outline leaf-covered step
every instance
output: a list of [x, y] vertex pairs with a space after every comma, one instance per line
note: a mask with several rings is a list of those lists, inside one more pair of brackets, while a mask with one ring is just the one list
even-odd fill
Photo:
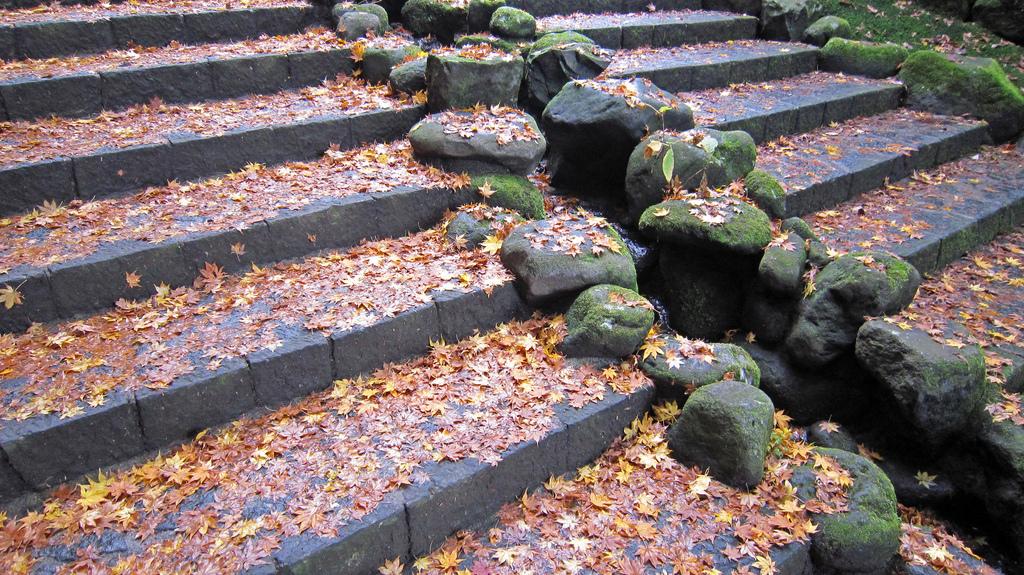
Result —
[[695, 124], [724, 131], [739, 130], [747, 132], [759, 143], [783, 136], [807, 132], [835, 122], [841, 122], [860, 116], [868, 116], [894, 109], [899, 106], [903, 88], [898, 82], [820, 72], [812, 73], [774, 81], [737, 84], [727, 87], [678, 94], [693, 109]]
[[988, 142], [987, 125], [983, 122], [899, 109], [869, 117], [855, 119], [789, 138], [783, 137], [760, 145], [757, 157], [757, 167], [776, 177], [785, 191], [785, 214], [791, 217], [828, 208], [883, 185], [886, 180], [893, 181], [909, 176], [916, 170], [929, 168], [967, 155]]
[[654, 12], [589, 14], [581, 13], [551, 16], [538, 20], [538, 33], [573, 31], [586, 35], [601, 46], [610, 49], [650, 47], [661, 47], [754, 38], [757, 28], [757, 19], [753, 17], [720, 12], [691, 10], [693, 11], [658, 11]]
[[149, 297], [162, 283], [174, 287], [189, 284], [207, 261], [231, 271], [325, 249], [349, 247], [366, 238], [402, 235], [437, 222], [444, 212], [475, 195], [461, 179], [413, 161], [407, 140], [386, 144], [370, 145], [347, 151], [330, 151], [317, 161], [269, 167], [256, 164], [223, 177], [183, 184], [174, 182], [127, 197], [85, 202], [77, 199], [64, 206], [53, 204], [8, 220], [0, 220], [4, 246], [0, 253], [0, 283], [14, 290], [15, 305], [0, 308], [0, 329], [19, 332], [33, 322], [42, 322], [107, 308], [122, 298]]
[[928, 170], [916, 172], [909, 178], [891, 183], [827, 210], [820, 211], [807, 218], [824, 242], [835, 249], [845, 252], [864, 250], [880, 250], [896, 254], [911, 262], [922, 273], [935, 272], [969, 252], [1024, 223], [1024, 154], [1009, 145], [1000, 148], [986, 147], [977, 154]]
[[404, 237], [366, 243], [344, 252], [332, 252], [252, 270], [233, 277], [213, 262], [204, 265], [192, 288], [163, 288], [151, 299], [123, 301], [109, 313], [31, 329], [24, 334], [0, 336], [3, 358], [0, 410], [0, 449], [28, 487], [40, 489], [128, 458], [147, 449], [162, 448], [204, 428], [224, 423], [255, 407], [278, 405], [328, 386], [332, 379], [353, 376], [425, 351], [430, 341], [453, 341], [522, 313], [523, 306], [499, 257], [482, 249], [462, 250], [447, 240], [443, 224], [429, 230]]
[[614, 54], [612, 64], [602, 73], [606, 77], [640, 77], [647, 78], [663, 89], [672, 92], [699, 90], [749, 82], [760, 82], [774, 80], [811, 72], [817, 68], [818, 49], [804, 44], [753, 40], [742, 40], [731, 42], [715, 42], [667, 48], [645, 48], [621, 50]]
[[77, 53], [92, 53], [135, 46], [163, 46], [175, 42], [189, 44], [235, 40], [297, 33], [319, 21], [317, 9], [312, 5], [292, 0], [258, 0], [247, 3], [245, 8], [224, 9], [224, 3], [199, 0], [172, 2], [165, 0], [152, 0], [141, 2], [87, 5], [68, 5], [54, 4], [31, 9], [0, 9], [0, 59], [46, 58]]
[[81, 117], [94, 114], [104, 109], [117, 109], [159, 98], [166, 102], [182, 102], [243, 96], [252, 93], [265, 93], [315, 84], [353, 70], [351, 54], [334, 32], [319, 28], [311, 28], [301, 33], [234, 42], [113, 50], [98, 54], [47, 59], [26, 59], [0, 62], [0, 99], [3, 105], [0, 120], [28, 119], [53, 115]]
[[[29, 574], [80, 568], [87, 562], [95, 568], [181, 572], [242, 572], [257, 566], [264, 572], [315, 572], [374, 573], [384, 561], [428, 553], [455, 531], [473, 526], [550, 476], [572, 470], [600, 454], [650, 404], [652, 385], [636, 368], [627, 365], [600, 370], [583, 364], [566, 363], [555, 351], [565, 332], [560, 320], [541, 318], [508, 324], [455, 345], [436, 345], [423, 357], [376, 372], [369, 378], [339, 380], [309, 398], [258, 417], [245, 419], [120, 472], [58, 489], [44, 506], [52, 512], [30, 532], [19, 528], [37, 517], [10, 518], [3, 528], [13, 536], [0, 555], [0, 566], [25, 565]], [[99, 548], [93, 544], [99, 534], [108, 543]], [[107, 516], [105, 509], [125, 511]]]
[[424, 108], [405, 97], [391, 97], [388, 90], [342, 76], [321, 85], [298, 90], [190, 105], [173, 105], [155, 101], [118, 112], [107, 111], [84, 119], [58, 118], [16, 121], [3, 127], [0, 136], [0, 215], [32, 209], [46, 201], [64, 203], [77, 199], [86, 200], [163, 184], [171, 180], [183, 181], [236, 170], [250, 163], [270, 164], [316, 158], [333, 145], [344, 150], [367, 142], [400, 139], [424, 113]]
[[551, 0], [508, 0], [507, 5], [525, 10], [537, 17], [544, 17], [554, 15], [576, 13], [634, 13], [652, 9], [657, 10], [696, 10], [701, 8], [701, 0]]

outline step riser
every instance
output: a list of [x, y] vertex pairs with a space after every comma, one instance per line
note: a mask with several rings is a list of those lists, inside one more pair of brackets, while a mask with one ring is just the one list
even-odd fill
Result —
[[61, 483], [125, 460], [146, 451], [167, 447], [201, 430], [229, 422], [256, 408], [276, 406], [327, 388], [333, 380], [369, 373], [387, 363], [400, 361], [428, 352], [430, 341], [453, 341], [510, 320], [526, 318], [528, 311], [511, 283], [495, 288], [489, 297], [481, 289], [467, 293], [452, 292], [436, 294], [435, 301], [374, 325], [325, 336], [296, 328], [277, 349], [257, 352], [240, 359], [226, 361], [217, 372], [200, 371], [181, 378], [169, 388], [111, 395], [105, 405], [69, 419], [49, 415], [23, 423], [8, 422], [0, 432], [0, 446], [3, 452], [0, 469], [0, 500], [6, 500]]
[[575, 0], [569, 3], [564, 0], [508, 0], [507, 5], [525, 10], [537, 17], [541, 17], [579, 12], [584, 13], [602, 13], [606, 12], [623, 13], [642, 12], [648, 10], [648, 6], [653, 5], [659, 10], [694, 10], [702, 8], [700, 0]]
[[640, 68], [614, 74], [615, 77], [640, 77], [649, 79], [657, 86], [669, 92], [680, 92], [700, 90], [750, 82], [761, 82], [775, 80], [812, 72], [817, 69], [817, 50], [800, 50], [792, 53], [767, 56], [745, 57], [730, 61], [696, 65], [681, 65], [676, 67]]
[[104, 109], [118, 109], [149, 101], [156, 97], [168, 103], [186, 102], [237, 97], [255, 93], [266, 93], [316, 84], [342, 73], [352, 73], [354, 65], [348, 50], [331, 50], [207, 60], [193, 63], [164, 65], [149, 67], [130, 67], [107, 71], [75, 74], [42, 79], [30, 78], [0, 83], [0, 120], [30, 119], [54, 115], [72, 117], [93, 115]]
[[786, 199], [786, 217], [800, 216], [831, 207], [869, 191], [883, 186], [886, 181], [895, 181], [910, 176], [914, 171], [930, 168], [970, 154], [990, 142], [986, 126], [976, 125], [964, 127], [958, 126], [950, 133], [919, 146], [908, 156], [892, 153], [879, 154], [875, 157], [858, 162], [857, 170], [839, 175], [801, 189], [788, 191]]
[[26, 23], [0, 27], [0, 59], [47, 58], [78, 53], [94, 53], [127, 48], [131, 45], [148, 46], [164, 46], [174, 41], [184, 44], [194, 44], [254, 38], [264, 34], [271, 36], [294, 34], [316, 23], [326, 23], [313, 6], [282, 7], [179, 14], [136, 14], [84, 21], [73, 20]]
[[425, 113], [425, 107], [419, 106], [396, 110], [385, 110], [353, 116], [331, 116], [290, 124], [237, 129], [222, 135], [209, 137], [180, 133], [164, 138], [164, 142], [96, 152], [85, 156], [60, 158], [0, 169], [0, 216], [31, 210], [48, 200], [60, 203], [77, 199], [88, 200], [166, 184], [170, 180], [187, 181], [213, 176], [240, 169], [249, 163], [275, 164], [317, 158], [333, 144], [348, 149], [368, 142], [393, 140], [402, 137]]
[[882, 90], [873, 90], [832, 100], [822, 100], [804, 105], [781, 107], [769, 112], [760, 113], [748, 117], [713, 123], [707, 127], [719, 130], [742, 130], [751, 135], [758, 144], [785, 136], [809, 132], [835, 122], [843, 122], [857, 117], [873, 115], [898, 108], [903, 97], [903, 88], [898, 85]]
[[[0, 311], [0, 333], [23, 332], [31, 323], [73, 318], [88, 313], [108, 309], [120, 299], [136, 299], [153, 295], [155, 284], [165, 283], [173, 287], [190, 285], [206, 261], [222, 266], [228, 273], [246, 270], [252, 264], [260, 265], [303, 256], [324, 249], [345, 249], [371, 238], [398, 237], [433, 225], [448, 211], [472, 200], [475, 194], [467, 190], [458, 192], [429, 188], [397, 188], [390, 192], [378, 194], [359, 194], [332, 201], [319, 202], [301, 211], [283, 214], [240, 230], [197, 233], [158, 244], [136, 242], [128, 247], [109, 246], [87, 258], [41, 270], [0, 276], [0, 285], [20, 286], [24, 304]], [[137, 273], [146, 280], [142, 287], [129, 288], [124, 280], [126, 273]], [[241, 256], [232, 253], [232, 245], [244, 243], [246, 253]]]
[[595, 41], [599, 46], [610, 49], [630, 49], [644, 47], [668, 47], [709, 42], [722, 42], [731, 40], [750, 39], [756, 35], [757, 22], [756, 18], [736, 17], [704, 22], [698, 22], [646, 25], [629, 25], [599, 28], [572, 27], [548, 30], [552, 32], [564, 30], [570, 30], [583, 34]]
[[579, 410], [566, 406], [558, 411], [558, 427], [539, 442], [521, 444], [505, 452], [500, 463], [492, 467], [472, 460], [426, 466], [432, 481], [391, 495], [372, 513], [359, 522], [349, 525], [335, 539], [296, 538], [285, 540], [282, 547], [274, 556], [277, 573], [292, 575], [334, 572], [356, 575], [376, 574], [380, 565], [397, 557], [408, 565], [415, 557], [426, 555], [441, 545], [447, 537], [460, 530], [475, 527], [498, 511], [502, 505], [537, 487], [550, 476], [572, 472], [596, 458], [618, 437], [631, 421], [645, 412], [653, 399], [653, 389], [646, 388], [627, 396], [612, 394], [602, 401]]

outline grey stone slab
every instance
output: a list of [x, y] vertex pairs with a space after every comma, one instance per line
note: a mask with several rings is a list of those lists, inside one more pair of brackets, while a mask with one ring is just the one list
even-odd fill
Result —
[[148, 186], [162, 185], [175, 177], [175, 165], [172, 160], [172, 148], [167, 142], [141, 145], [123, 149], [103, 148], [89, 155], [76, 157], [72, 161], [79, 198], [88, 199], [141, 189]]
[[29, 490], [29, 487], [9, 462], [6, 455], [0, 450], [0, 502], [8, 501], [17, 497]]
[[56, 415], [41, 416], [20, 422], [4, 421], [0, 430], [0, 445], [17, 473], [33, 488], [40, 489], [53, 486], [141, 453], [143, 444], [136, 405], [132, 396], [125, 393], [114, 393], [107, 397], [103, 406], [87, 407], [82, 414], [64, 419]]
[[313, 51], [291, 53], [287, 55], [289, 67], [289, 78], [287, 88], [296, 88], [319, 84], [326, 80], [334, 79], [340, 74], [351, 74], [356, 66], [348, 49], [337, 49], [339, 50]]
[[255, 36], [259, 34], [254, 10], [250, 9], [214, 11], [191, 13], [184, 14], [185, 36], [187, 43], [194, 44], [225, 41]]
[[256, 128], [241, 128], [211, 138], [193, 134], [183, 133], [169, 135], [171, 150], [170, 158], [173, 163], [176, 176], [179, 180], [197, 179], [237, 170], [252, 162], [271, 164], [278, 163], [287, 159], [288, 151], [282, 144], [274, 139], [271, 127], [258, 127]]
[[162, 46], [185, 38], [185, 29], [184, 16], [180, 14], [138, 14], [110, 19], [115, 43], [119, 46], [126, 46], [130, 44], [136, 44], [142, 46]]
[[566, 451], [566, 471], [574, 469], [589, 463], [605, 451], [614, 439], [622, 435], [623, 430], [630, 425], [632, 421], [647, 411], [654, 399], [655, 393], [654, 386], [648, 386], [628, 395], [624, 395], [609, 391], [604, 399], [578, 409], [568, 405], [556, 406], [556, 413], [568, 432]]
[[653, 5], [656, 10], [697, 10], [701, 9], [701, 4], [700, 0], [622, 0], [622, 6], [621, 11], [628, 12], [644, 12], [649, 10], [649, 6]]
[[267, 221], [269, 236], [274, 240], [277, 259], [295, 257], [322, 249], [342, 249], [351, 247], [366, 239], [377, 237], [379, 233], [378, 211], [371, 197], [364, 194], [358, 194], [348, 197], [318, 202], [300, 211], [284, 213]]
[[211, 71], [207, 62], [194, 62], [196, 63], [173, 64], [150, 67], [140, 67], [116, 69], [100, 73], [102, 80], [102, 102], [104, 108], [116, 109], [146, 102], [156, 97], [168, 103], [196, 101], [215, 97]]
[[604, 48], [611, 49], [619, 49], [625, 47], [636, 47], [634, 46], [623, 46], [623, 31], [621, 27], [615, 26], [609, 27], [601, 27], [585, 28], [578, 31], [590, 38], [598, 45]]
[[[794, 127], [795, 133], [805, 133], [826, 125], [825, 116], [827, 104], [824, 102], [814, 102], [796, 109], [796, 122]], [[769, 135], [767, 139], [772, 139], [786, 134]]]
[[290, 160], [311, 160], [319, 157], [334, 144], [343, 149], [353, 148], [351, 133], [351, 123], [349, 117], [340, 116], [327, 116], [290, 124], [279, 125], [272, 128], [272, 140], [282, 149], [287, 151]]
[[15, 270], [9, 273], [0, 275], [0, 287], [10, 286], [17, 289], [21, 293], [22, 303], [11, 308], [0, 307], [0, 333], [21, 332], [34, 322], [46, 322], [57, 318], [57, 311], [50, 287], [49, 278], [45, 270], [37, 268], [30, 268], [23, 271]]
[[486, 483], [487, 464], [474, 460], [465, 460], [458, 462], [441, 464], [429, 463], [422, 469], [431, 476], [427, 485], [407, 489], [405, 493], [410, 542], [410, 553], [413, 557], [425, 555], [437, 548], [450, 535], [459, 529], [471, 527], [487, 517], [486, 508], [487, 502], [480, 499]]
[[0, 26], [0, 59], [7, 60], [11, 60], [16, 59], [18, 52], [16, 40], [15, 30], [14, 26], [6, 26]]
[[393, 237], [407, 234], [413, 231], [429, 228], [438, 222], [449, 208], [451, 199], [449, 190], [434, 188], [428, 189], [420, 188], [397, 188], [391, 191], [372, 195], [380, 236]]
[[63, 203], [69, 202], [77, 197], [72, 159], [66, 158], [57, 158], [38, 162], [14, 165], [0, 170], [0, 214], [9, 214], [28, 210], [41, 204], [47, 200]]
[[[130, 299], [145, 298], [155, 293], [155, 285], [162, 283], [174, 286], [191, 284], [196, 275], [196, 270], [193, 266], [193, 262], [186, 260], [182, 252], [180, 242], [168, 241], [163, 243], [135, 242], [127, 243], [117, 256], [117, 260], [120, 272], [117, 277], [111, 277], [108, 281], [122, 286], [121, 297]], [[140, 288], [128, 288], [124, 281], [125, 273], [134, 273], [140, 277]], [[108, 306], [116, 303], [115, 299], [109, 301]]]
[[841, 202], [850, 197], [850, 190], [852, 175], [848, 173], [833, 176], [823, 181], [804, 188], [787, 192], [786, 203], [786, 217], [794, 217], [829, 207]]
[[94, 73], [80, 73], [43, 79], [31, 78], [11, 81], [0, 84], [0, 89], [8, 116], [10, 120], [29, 119], [54, 115], [76, 117], [94, 114], [100, 110], [102, 101], [100, 76]]
[[524, 319], [530, 315], [529, 308], [520, 297], [514, 285], [510, 282], [493, 288], [489, 295], [482, 289], [478, 288], [468, 293], [452, 292], [438, 292], [433, 299], [437, 305], [442, 337], [448, 342], [454, 342], [472, 335], [475, 331], [485, 332], [499, 324], [518, 319]]
[[[799, 109], [782, 109], [768, 115], [765, 120], [765, 140], [771, 140], [781, 136], [796, 133], [799, 119]], [[812, 129], [821, 125], [813, 126]]]
[[157, 389], [143, 389], [135, 392], [146, 448], [154, 449], [164, 447], [176, 441], [190, 438], [204, 429], [231, 421], [256, 406], [251, 373], [245, 360], [227, 360], [213, 373], [201, 367], [192, 373], [177, 379], [167, 388]]
[[277, 406], [327, 388], [332, 382], [332, 363], [330, 342], [327, 336], [298, 327], [291, 329], [281, 337], [282, 346], [273, 350], [262, 350], [248, 355], [247, 360], [250, 366], [257, 404], [270, 407]]
[[281, 54], [269, 54], [238, 58], [212, 59], [208, 62], [210, 69], [216, 97], [225, 98], [254, 94], [267, 93], [279, 90], [288, 85], [289, 77], [288, 56]]
[[[192, 276], [196, 275], [206, 262], [214, 263], [221, 266], [226, 273], [231, 273], [249, 270], [252, 264], [264, 264], [282, 259], [277, 256], [277, 242], [270, 234], [265, 222], [258, 222], [246, 228], [194, 233], [174, 241], [180, 245], [183, 261], [190, 265]], [[240, 246], [244, 253], [238, 254], [235, 246]]]
[[49, 58], [67, 54], [100, 52], [114, 48], [114, 37], [109, 19], [98, 19], [87, 21], [52, 21], [21, 24], [14, 27], [17, 40], [18, 51], [20, 58]]
[[427, 352], [430, 342], [442, 339], [436, 307], [431, 303], [405, 312], [393, 318], [389, 318], [367, 327], [338, 332], [331, 335], [334, 365], [334, 379], [342, 379], [372, 372], [387, 363], [394, 363]]
[[414, 124], [424, 117], [426, 110], [426, 106], [416, 106], [395, 110], [383, 110], [356, 115], [350, 117], [352, 139], [353, 145], [358, 145], [372, 142], [391, 141], [405, 137]]

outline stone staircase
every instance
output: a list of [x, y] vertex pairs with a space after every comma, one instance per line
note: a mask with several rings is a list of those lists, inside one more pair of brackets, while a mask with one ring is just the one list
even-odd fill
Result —
[[[531, 315], [494, 251], [455, 252], [443, 236], [448, 211], [480, 199], [461, 177], [416, 162], [404, 134], [427, 112], [422, 102], [349, 77], [359, 60], [330, 30], [326, 8], [278, 0], [256, 0], [234, 10], [198, 0], [178, 5], [157, 1], [135, 5], [5, 10], [0, 21], [0, 132], [0, 293], [10, 305], [0, 308], [0, 496], [15, 513], [33, 509], [86, 526], [79, 535], [62, 539], [56, 527], [39, 532], [40, 545], [0, 552], [0, 565], [11, 570], [32, 558], [31, 573], [116, 564], [123, 570], [280, 573], [372, 573], [396, 556], [405, 563], [436, 550], [456, 531], [476, 527], [524, 491], [594, 461], [654, 400], [654, 389], [629, 365], [604, 371], [554, 360], [549, 321]], [[692, 105], [698, 126], [748, 131], [759, 145], [757, 166], [777, 176], [786, 189], [786, 216], [807, 216], [830, 246], [888, 248], [930, 273], [1022, 223], [1024, 167], [1019, 152], [990, 147], [985, 123], [906, 110], [899, 83], [817, 71], [817, 47], [756, 39], [756, 17], [706, 10], [694, 1], [596, 0], [567, 3], [554, 0], [509, 1], [538, 16], [542, 31], [578, 30], [612, 52], [607, 78], [644, 77]], [[929, 227], [902, 237], [871, 230], [894, 197]], [[122, 517], [123, 530], [102, 532], [116, 516], [111, 494], [146, 511]], [[394, 390], [386, 377], [363, 377], [380, 369], [406, 383]], [[248, 534], [219, 529], [240, 516]], [[341, 468], [359, 470], [358, 479], [342, 478]], [[914, 224], [887, 221], [887, 230]], [[131, 482], [147, 489], [118, 491]], [[138, 540], [127, 526], [151, 537]]]

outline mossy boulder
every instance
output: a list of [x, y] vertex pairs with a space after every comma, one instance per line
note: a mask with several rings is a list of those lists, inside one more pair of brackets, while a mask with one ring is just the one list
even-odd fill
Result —
[[858, 330], [866, 318], [895, 314], [911, 302], [921, 281], [920, 273], [910, 264], [895, 256], [876, 252], [867, 252], [843, 255], [817, 273], [813, 283], [814, 291], [803, 302], [786, 343], [788, 354], [796, 363], [807, 368], [821, 367], [845, 352], [851, 351], [856, 339]]
[[[883, 573], [899, 549], [901, 528], [894, 488], [882, 470], [866, 458], [843, 450], [818, 447], [815, 451], [832, 459], [850, 474], [853, 483], [847, 493], [847, 510], [839, 513], [814, 513], [811, 518], [818, 526], [818, 531], [811, 536], [812, 546], [811, 551], [816, 569], [827, 573], [862, 574]], [[792, 481], [801, 498], [815, 497], [816, 489], [813, 472], [806, 466], [795, 472]]]
[[426, 78], [428, 94], [428, 106], [432, 112], [452, 108], [459, 109], [468, 108], [480, 103], [486, 106], [501, 105], [514, 106], [517, 102], [524, 71], [522, 57], [511, 55], [481, 59], [476, 59], [447, 54], [431, 54], [427, 59]]
[[485, 175], [472, 178], [472, 185], [477, 192], [484, 196], [483, 200], [488, 204], [514, 210], [527, 219], [540, 219], [546, 217], [543, 195], [530, 180], [522, 176], [510, 175]]
[[760, 15], [761, 34], [765, 39], [788, 41], [801, 41], [809, 25], [816, 20], [821, 11], [821, 6], [819, 0], [763, 0]]
[[964, 58], [956, 62], [945, 55], [930, 51], [919, 51], [909, 56], [903, 64], [899, 76], [906, 87], [908, 94], [907, 104], [912, 108], [950, 115], [969, 114], [988, 122], [991, 135], [995, 140], [1000, 142], [1012, 139], [1024, 129], [1024, 94], [1008, 77], [998, 62], [985, 58]]
[[551, 145], [549, 167], [555, 185], [571, 187], [583, 192], [621, 188], [629, 156], [645, 134], [660, 129], [687, 130], [693, 126], [692, 111], [679, 98], [656, 87], [648, 80], [637, 78], [575, 81], [567, 83], [548, 104], [542, 115], [542, 125]]
[[445, 227], [446, 238], [453, 244], [469, 249], [477, 248], [490, 236], [495, 235], [499, 230], [511, 225], [518, 224], [524, 221], [518, 214], [511, 212], [504, 212], [496, 214], [480, 213], [482, 212], [470, 208], [461, 210], [449, 219]]
[[371, 83], [378, 84], [388, 82], [393, 69], [405, 63], [408, 59], [425, 56], [424, 52], [414, 42], [401, 46], [368, 46], [364, 49], [361, 67], [363, 79]]
[[735, 380], [757, 388], [760, 384], [760, 369], [752, 357], [741, 347], [726, 343], [708, 343], [671, 336], [657, 336], [664, 344], [663, 353], [648, 357], [641, 362], [642, 371], [656, 383], [660, 396], [683, 403], [694, 389], [725, 380]]
[[339, 15], [336, 30], [339, 36], [347, 41], [355, 41], [373, 34], [383, 34], [387, 27], [381, 25], [380, 19], [374, 14], [360, 11], [347, 11]]
[[1024, 44], [1024, 3], [1020, 0], [977, 0], [972, 4], [971, 13], [973, 20], [1003, 37], [1018, 44]]
[[[595, 78], [611, 64], [607, 54], [583, 36], [585, 42], [566, 42], [546, 43], [540, 48], [541, 40], [534, 44], [526, 58], [526, 103], [529, 109], [542, 111], [555, 95], [559, 93], [566, 84], [574, 80]], [[549, 34], [543, 37], [548, 38], [557, 34]]]
[[406, 27], [415, 34], [421, 36], [432, 35], [442, 42], [451, 43], [459, 32], [463, 31], [467, 28], [468, 11], [466, 6], [446, 0], [409, 0], [402, 6], [402, 19]]
[[379, 24], [377, 29], [378, 33], [383, 33], [389, 28], [390, 24], [387, 10], [378, 4], [358, 4], [350, 2], [342, 2], [335, 5], [331, 11], [332, 19], [336, 26], [341, 19], [341, 16], [347, 13], [354, 12], [367, 13], [372, 14], [378, 18]]
[[595, 42], [590, 38], [580, 33], [572, 31], [559, 31], [544, 34], [534, 42], [530, 49], [530, 54], [553, 47], [574, 44], [584, 44], [595, 45]]
[[786, 213], [786, 196], [785, 191], [781, 184], [774, 176], [760, 169], [755, 169], [748, 172], [744, 178], [744, 184], [746, 195], [761, 209], [773, 218], [783, 218]]
[[873, 320], [864, 324], [858, 332], [855, 349], [860, 365], [878, 381], [909, 427], [902, 435], [910, 441], [931, 450], [938, 449], [952, 439], [962, 437], [969, 422], [975, 419], [984, 407], [985, 383], [986, 379], [984, 355], [978, 346], [970, 346], [959, 349], [938, 343], [928, 334], [916, 329], [905, 330], [895, 324], [882, 320]]
[[[526, 114], [522, 114], [516, 125], [539, 135], [536, 139], [516, 139], [507, 142], [500, 140], [497, 133], [485, 130], [474, 132], [466, 138], [461, 132], [446, 129], [446, 114], [434, 114], [426, 116], [409, 131], [409, 138], [415, 157], [424, 162], [439, 166], [449, 171], [476, 174], [506, 173], [525, 176], [532, 172], [543, 156], [546, 147], [546, 143], [534, 119]], [[460, 116], [469, 116], [470, 112], [452, 112]]]
[[852, 33], [852, 28], [849, 22], [844, 18], [832, 15], [828, 15], [816, 20], [805, 30], [803, 38], [804, 42], [818, 46], [824, 46], [831, 38], [849, 38]]
[[490, 31], [497, 36], [504, 38], [517, 39], [532, 39], [536, 35], [537, 27], [536, 19], [529, 13], [523, 10], [506, 6], [503, 6], [494, 11], [489, 24]]
[[659, 257], [659, 268], [665, 300], [669, 313], [668, 321], [672, 328], [687, 337], [714, 340], [720, 339], [726, 331], [740, 326], [744, 300], [746, 283], [756, 272], [756, 267], [747, 268], [746, 258], [710, 255], [696, 249], [662, 246]]
[[884, 78], [896, 75], [900, 66], [909, 56], [909, 50], [894, 44], [865, 42], [840, 38], [831, 38], [820, 51], [820, 66], [822, 70], [839, 72], [872, 78]]
[[567, 335], [560, 347], [567, 357], [592, 357], [621, 358], [632, 354], [644, 340], [655, 320], [655, 311], [647, 300], [634, 291], [616, 285], [597, 285], [586, 290], [578, 296], [566, 314]]
[[[573, 297], [587, 288], [602, 284], [611, 284], [637, 291], [637, 276], [634, 263], [625, 244], [611, 227], [605, 226], [599, 230], [617, 245], [617, 251], [607, 250], [599, 255], [594, 255], [589, 252], [594, 245], [590, 237], [578, 232], [552, 231], [553, 220], [546, 219], [528, 223], [518, 227], [504, 240], [501, 250], [501, 261], [517, 277], [528, 302], [535, 305], [567, 297]], [[530, 240], [532, 236], [571, 234], [578, 236], [580, 254], [572, 255], [547, 244], [537, 245]]]
[[774, 408], [770, 398], [757, 388], [739, 381], [723, 381], [698, 388], [691, 395], [683, 407], [680, 417], [667, 432], [668, 444], [674, 456], [684, 464], [710, 470], [710, 474], [719, 481], [741, 489], [748, 489], [760, 483], [764, 474], [764, 462], [773, 428]]
[[388, 80], [393, 91], [401, 93], [412, 94], [422, 91], [426, 89], [426, 63], [427, 59], [425, 56], [397, 65], [391, 70]]
[[781, 242], [772, 244], [765, 250], [760, 262], [758, 270], [758, 277], [762, 285], [771, 292], [777, 295], [794, 298], [799, 296], [803, 290], [803, 276], [807, 261], [806, 253], [803, 240], [795, 234], [787, 234]]
[[683, 189], [695, 189], [705, 180], [708, 186], [714, 188], [727, 185], [742, 178], [753, 169], [756, 158], [756, 144], [750, 135], [742, 131], [721, 131], [702, 128], [681, 133], [657, 132], [639, 142], [630, 154], [626, 170], [625, 185], [626, 196], [631, 216], [636, 220], [643, 211], [661, 200], [670, 179], [678, 178]]
[[527, 43], [520, 43], [490, 35], [484, 34], [471, 34], [457, 37], [455, 43], [456, 47], [462, 47], [483, 44], [508, 53], [513, 54], [520, 53], [530, 45]]
[[772, 239], [771, 221], [763, 211], [745, 202], [726, 203], [721, 211], [728, 213], [723, 222], [703, 220], [697, 202], [713, 202], [717, 200], [696, 199], [690, 200], [669, 200], [652, 206], [643, 212], [639, 222], [640, 230], [652, 238], [684, 248], [693, 248], [718, 253], [746, 255], [759, 255]]
[[467, 21], [469, 32], [476, 32], [488, 30], [494, 12], [500, 8], [506, 6], [506, 0], [470, 0], [467, 10]]
[[794, 233], [804, 240], [819, 241], [819, 238], [807, 221], [799, 217], [791, 217], [782, 221], [781, 228], [784, 231]]

